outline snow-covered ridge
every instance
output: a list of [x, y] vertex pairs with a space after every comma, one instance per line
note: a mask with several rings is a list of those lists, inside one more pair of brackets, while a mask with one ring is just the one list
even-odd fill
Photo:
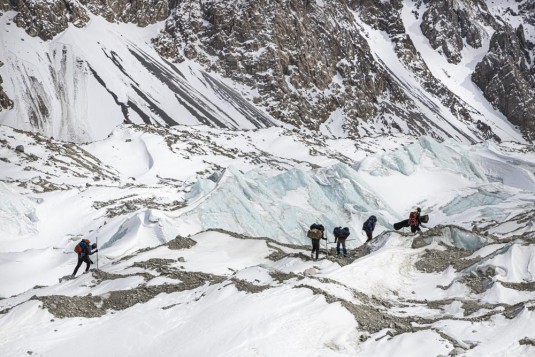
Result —
[[68, 141], [83, 142], [98, 140], [104, 138], [118, 125], [124, 122], [141, 123], [170, 126], [179, 124], [194, 125], [203, 124], [221, 128], [249, 129], [273, 126], [275, 122], [271, 117], [252, 104], [217, 75], [207, 73], [192, 61], [178, 65], [163, 60], [150, 45], [150, 38], [162, 26], [157, 24], [142, 29], [126, 24], [111, 24], [94, 15], [86, 28], [71, 27], [52, 41], [44, 42], [38, 38], [29, 37], [9, 20], [13, 14], [9, 13], [0, 17], [0, 27], [8, 29], [0, 35], [0, 55], [5, 63], [0, 72], [5, 80], [4, 87], [16, 104], [15, 109], [0, 112], [0, 123], [25, 130], [34, 130], [51, 137]]
[[[300, 9], [296, 16], [307, 31], [316, 31], [323, 42], [333, 36], [320, 25], [308, 21], [309, 17], [320, 16], [333, 32], [344, 35], [333, 59], [312, 48], [320, 46], [313, 35], [305, 48], [284, 48], [301, 42], [295, 38], [287, 43], [285, 36], [266, 29], [255, 36], [256, 27], [238, 16], [258, 17], [257, 4], [239, 2], [199, 4], [189, 1], [178, 4], [159, 2], [152, 7], [160, 19], [170, 13], [166, 22], [157, 22], [142, 28], [131, 24], [106, 22], [118, 20], [146, 23], [123, 2], [112, 9], [89, 2], [77, 2], [64, 11], [77, 9], [85, 13], [83, 23], [74, 23], [45, 43], [37, 37], [30, 37], [12, 22], [16, 12], [10, 11], [0, 17], [0, 56], [4, 59], [0, 71], [4, 84], [2, 88], [16, 104], [13, 109], [0, 112], [0, 123], [24, 130], [34, 130], [50, 137], [79, 142], [103, 139], [120, 123], [145, 123], [164, 126], [201, 124], [228, 129], [251, 129], [279, 125], [279, 121], [320, 130], [327, 135], [359, 137], [384, 133], [426, 134], [439, 139], [453, 138], [465, 142], [477, 142], [483, 139], [523, 141], [522, 133], [488, 103], [470, 78], [476, 64], [488, 50], [488, 39], [479, 50], [463, 51], [463, 63], [450, 64], [427, 43], [413, 17], [419, 3], [404, 1], [401, 9], [394, 9], [387, 3], [366, 4], [372, 14], [383, 6], [393, 11], [377, 16], [390, 18], [404, 29], [408, 48], [383, 31], [363, 25], [358, 13], [345, 4], [311, 4]], [[282, 4], [269, 2], [265, 23], [283, 21], [291, 33], [296, 32]], [[250, 40], [234, 39], [232, 20], [237, 16], [247, 29], [241, 34]], [[139, 0], [136, 9], [147, 9], [147, 2]], [[305, 51], [306, 58], [297, 60], [300, 51]], [[420, 67], [430, 67], [420, 74]], [[297, 38], [306, 37], [308, 33], [301, 33]], [[213, 18], [224, 20], [213, 24]]]

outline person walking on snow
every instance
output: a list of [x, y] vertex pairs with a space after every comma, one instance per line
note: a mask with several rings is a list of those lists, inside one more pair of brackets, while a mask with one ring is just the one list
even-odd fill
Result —
[[372, 234], [376, 224], [377, 220], [376, 216], [372, 215], [364, 222], [362, 229], [365, 233], [367, 237], [366, 243], [370, 241], [372, 238]]
[[314, 252], [316, 261], [319, 258], [320, 240], [321, 239], [327, 240], [324, 236], [324, 226], [320, 224], [311, 224], [309, 232], [308, 230], [307, 236], [311, 239], [312, 243], [312, 245], [311, 258], [314, 259]]
[[344, 257], [347, 257], [347, 251], [345, 243], [350, 234], [349, 228], [347, 227], [342, 228], [340, 227], [336, 227], [333, 232], [334, 237], [335, 235], [335, 240], [337, 244], [336, 251], [337, 249], [337, 256], [339, 256], [341, 252], [340, 249], [341, 245], [343, 249], [343, 253]]
[[421, 231], [420, 226], [421, 222], [420, 218], [421, 210], [421, 208], [417, 206], [416, 211], [413, 211], [410, 213], [408, 223], [411, 228], [411, 233], [416, 233], [417, 231]]
[[75, 277], [78, 270], [82, 263], [82, 262], [86, 262], [87, 265], [85, 271], [86, 272], [90, 269], [90, 264], [94, 264], [89, 257], [89, 256], [97, 252], [98, 252], [97, 246], [96, 242], [90, 245], [88, 240], [83, 239], [77, 246], [74, 251], [78, 253], [78, 261], [76, 266], [72, 275], [73, 279]]

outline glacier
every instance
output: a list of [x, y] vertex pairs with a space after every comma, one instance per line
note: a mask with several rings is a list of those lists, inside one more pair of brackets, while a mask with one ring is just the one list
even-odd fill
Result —
[[363, 222], [372, 214], [378, 215], [380, 224], [389, 227], [391, 220], [399, 217], [386, 203], [374, 195], [373, 190], [360, 180], [358, 173], [345, 164], [336, 165], [312, 171], [297, 168], [272, 176], [255, 171], [244, 173], [233, 167], [227, 168], [216, 185], [210, 179], [201, 179], [192, 187], [191, 194], [195, 199], [192, 203], [196, 207], [178, 217], [178, 226], [186, 226], [185, 222], [197, 221], [200, 230], [219, 228], [251, 236], [267, 237], [293, 243], [302, 243], [309, 226], [313, 223], [322, 223], [326, 228], [329, 235], [336, 226], [347, 226], [351, 228], [353, 240], [360, 244], [365, 238], [360, 233]]
[[[1, 355], [16, 356], [29, 352], [62, 357], [72, 352], [65, 347], [89, 332], [103, 342], [90, 353], [128, 352], [137, 357], [149, 351], [170, 352], [189, 342], [187, 352], [193, 356], [218, 351], [248, 355], [252, 350], [273, 356], [273, 334], [266, 334], [266, 325], [276, 329], [281, 353], [291, 350], [288, 344], [295, 344], [295, 354], [385, 356], [393, 351], [414, 351], [425, 337], [422, 355], [444, 355], [456, 350], [468, 356], [479, 356], [492, 350], [520, 355], [529, 353], [533, 315], [532, 255], [534, 183], [532, 150], [512, 150], [508, 143], [466, 145], [424, 137], [392, 140], [388, 151], [376, 150], [377, 142], [363, 141], [355, 151], [346, 141], [307, 142], [307, 134], [275, 127], [250, 131], [220, 131], [207, 127], [152, 128], [129, 124], [115, 128], [111, 135], [99, 141], [81, 145], [52, 140], [0, 126], [0, 178], [2, 233], [0, 244], [0, 317]], [[98, 269], [69, 280], [77, 258], [71, 250], [82, 237], [99, 242]], [[420, 234], [392, 230], [391, 224], [405, 218], [417, 204], [431, 219]], [[320, 260], [311, 260], [306, 230], [315, 221], [326, 225], [330, 244], [322, 242]], [[336, 258], [331, 230], [338, 225], [350, 227], [349, 258]], [[373, 213], [379, 218], [373, 241], [367, 244], [360, 230], [363, 221]], [[311, 337], [305, 330], [311, 326], [329, 326], [332, 334]], [[220, 337], [201, 344], [196, 330], [200, 327]], [[309, 315], [314, 306], [314, 319], [296, 327], [292, 321]], [[118, 330], [140, 338], [116, 339]], [[496, 340], [494, 331], [509, 332], [506, 337]], [[25, 154], [13, 149], [22, 142]], [[62, 339], [60, 344], [50, 337], [50, 333]], [[25, 321], [31, 321], [32, 330], [24, 327]]]

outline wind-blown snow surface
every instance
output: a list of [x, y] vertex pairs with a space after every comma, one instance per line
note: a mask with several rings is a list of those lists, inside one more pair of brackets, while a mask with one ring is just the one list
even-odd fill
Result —
[[[18, 356], [30, 353], [43, 356], [90, 355], [278, 356], [282, 355], [437, 356], [454, 352], [469, 356], [529, 355], [535, 353], [533, 258], [535, 182], [535, 155], [532, 147], [512, 143], [463, 145], [450, 141], [439, 143], [430, 138], [370, 138], [357, 143], [345, 139], [325, 141], [307, 132], [274, 127], [250, 131], [226, 131], [203, 127], [178, 126], [168, 129], [123, 124], [106, 139], [86, 145], [71, 144], [0, 126], [0, 297], [0, 356]], [[313, 222], [323, 222], [330, 233], [336, 225], [351, 227], [349, 258], [336, 258], [331, 242], [329, 256], [317, 261], [310, 260], [306, 229]], [[77, 261], [72, 249], [82, 237], [99, 242], [98, 270], [58, 283], [58, 279], [71, 274]], [[392, 223], [404, 219], [417, 204], [432, 219], [419, 235], [391, 231]], [[372, 243], [363, 246], [362, 222], [373, 213], [380, 219]], [[79, 340], [89, 335], [97, 342], [85, 350], [78, 349]], [[25, 152], [14, 150], [21, 143]]]

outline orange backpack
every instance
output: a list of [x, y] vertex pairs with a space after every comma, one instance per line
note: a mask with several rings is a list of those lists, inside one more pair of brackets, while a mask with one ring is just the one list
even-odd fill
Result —
[[82, 253], [85, 247], [90, 245], [90, 241], [87, 239], [82, 239], [82, 241], [75, 246], [74, 251], [76, 253]]

